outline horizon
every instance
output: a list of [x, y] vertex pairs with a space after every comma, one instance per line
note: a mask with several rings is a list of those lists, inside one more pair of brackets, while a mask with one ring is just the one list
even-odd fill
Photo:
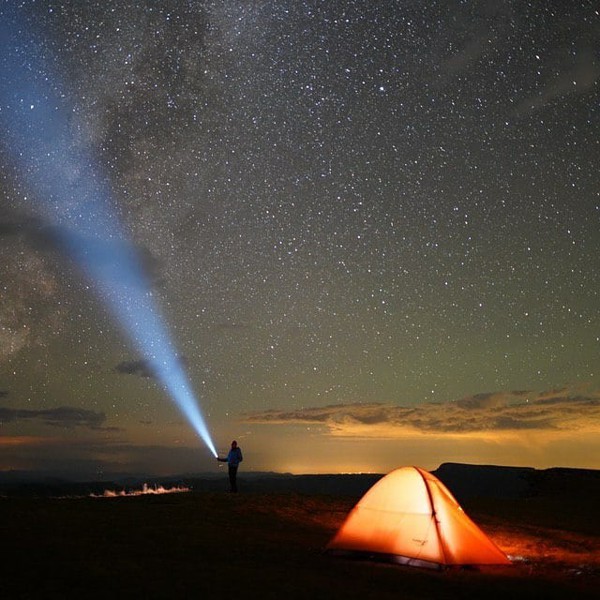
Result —
[[[99, 477], [76, 476], [65, 472], [9, 470], [0, 470], [0, 484], [15, 483], [45, 484], [49, 483], [58, 484], [62, 483], [69, 484], [106, 484], [110, 483], [134, 485], [139, 485], [145, 482], [175, 481], [181, 480], [207, 479], [213, 481], [226, 481], [227, 477], [226, 473], [206, 471], [160, 474], [125, 472], [106, 473]], [[449, 467], [481, 469], [491, 471], [498, 471], [531, 472], [542, 473], [548, 471], [599, 473], [600, 469], [556, 466], [544, 468], [493, 464], [484, 464], [445, 462], [428, 471], [434, 473]], [[272, 471], [245, 471], [237, 475], [240, 480], [265, 477], [297, 478], [310, 477], [383, 477], [390, 472], [309, 472], [299, 473]], [[419, 465], [399, 465], [398, 468]]]

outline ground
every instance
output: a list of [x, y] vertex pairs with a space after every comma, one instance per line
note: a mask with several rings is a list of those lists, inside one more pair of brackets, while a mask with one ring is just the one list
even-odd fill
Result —
[[201, 598], [343, 598], [378, 599], [455, 598], [597, 598], [600, 590], [600, 537], [596, 520], [562, 505], [561, 518], [554, 516], [561, 499], [472, 501], [464, 509], [513, 560], [512, 567], [437, 571], [331, 557], [322, 551], [351, 508], [357, 498], [295, 493], [191, 493], [115, 498], [0, 498], [0, 533], [6, 553], [0, 564], [3, 598], [170, 598], [175, 596]]

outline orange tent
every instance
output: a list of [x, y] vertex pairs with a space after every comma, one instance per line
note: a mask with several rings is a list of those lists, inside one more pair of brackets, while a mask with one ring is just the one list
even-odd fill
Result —
[[394, 562], [419, 566], [476, 565], [505, 565], [511, 563], [507, 557], [481, 530], [465, 513], [447, 488], [432, 474], [417, 467], [402, 467], [390, 473], [375, 484], [362, 498], [349, 514], [345, 522], [326, 548], [336, 554], [349, 554], [375, 558], [383, 558]]

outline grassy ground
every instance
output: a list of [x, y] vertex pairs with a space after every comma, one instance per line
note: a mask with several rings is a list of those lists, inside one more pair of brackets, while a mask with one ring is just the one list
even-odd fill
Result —
[[556, 507], [535, 499], [494, 505], [474, 502], [466, 509], [498, 545], [517, 560], [511, 568], [434, 571], [369, 562], [353, 561], [324, 555], [322, 550], [357, 499], [315, 495], [183, 493], [170, 495], [101, 499], [0, 499], [0, 534], [4, 557], [0, 563], [0, 597], [9, 599], [28, 598], [216, 598], [280, 598], [286, 600], [301, 598], [359, 598], [363, 599], [464, 598], [597, 598], [600, 588], [600, 543], [595, 516], [578, 514], [556, 521]]

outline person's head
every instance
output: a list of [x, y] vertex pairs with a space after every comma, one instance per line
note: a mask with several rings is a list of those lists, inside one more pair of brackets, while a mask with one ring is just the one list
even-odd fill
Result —
[[237, 446], [237, 441], [233, 440], [235, 441], [232, 441], [231, 446], [232, 448], [236, 448]]

